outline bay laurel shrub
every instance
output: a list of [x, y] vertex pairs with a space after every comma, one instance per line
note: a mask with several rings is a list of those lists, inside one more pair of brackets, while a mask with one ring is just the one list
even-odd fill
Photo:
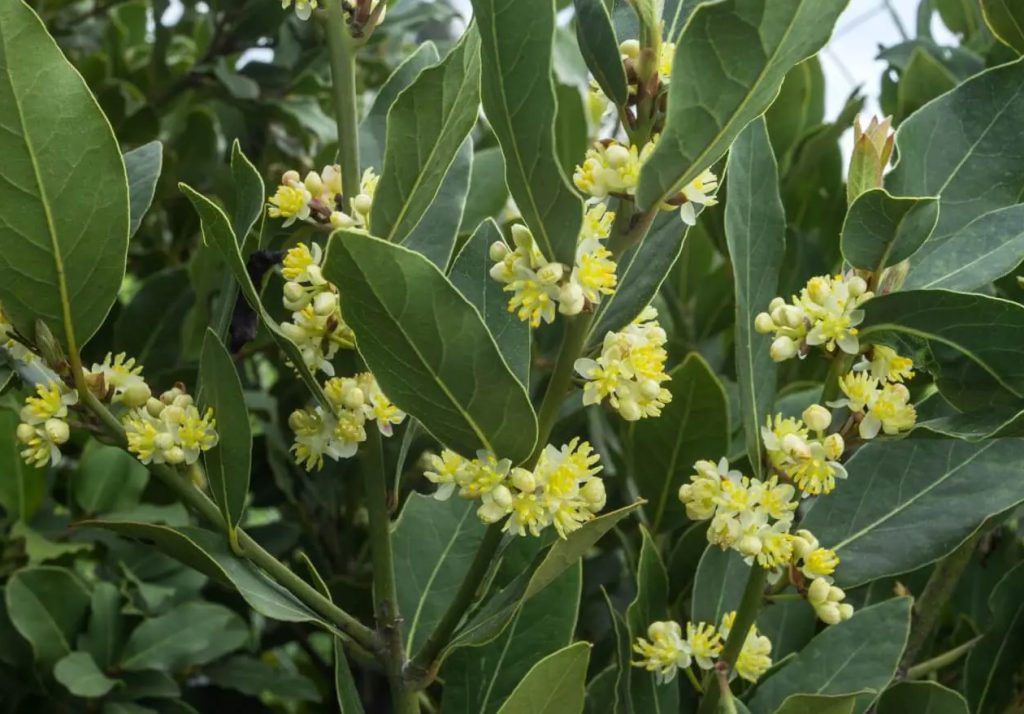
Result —
[[[1024, 8], [999, 0], [923, 1], [914, 38], [881, 50], [880, 118], [867, 116], [858, 91], [834, 120], [825, 120], [821, 52], [846, 4], [843, 0], [574, 0], [473, 0], [471, 22], [443, 2], [363, 0], [47, 2], [0, 1], [0, 699], [3, 712], [321, 711], [533, 714], [1019, 712], [1024, 694], [1024, 576], [1018, 510], [1024, 499], [1024, 312], [1018, 266], [1024, 258]], [[934, 20], [958, 37], [945, 48], [929, 34]]]

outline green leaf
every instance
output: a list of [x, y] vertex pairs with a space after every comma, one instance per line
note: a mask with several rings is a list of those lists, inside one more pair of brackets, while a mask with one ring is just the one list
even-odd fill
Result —
[[963, 387], [964, 379], [960, 371], [965, 362], [1012, 395], [1024, 398], [1024, 364], [1014, 346], [1024, 345], [1024, 309], [1017, 303], [992, 297], [941, 290], [909, 290], [876, 297], [864, 304], [865, 317], [860, 327], [860, 340], [869, 343], [882, 342], [905, 348], [904, 354], [910, 354], [928, 347], [930, 363], [923, 366], [936, 373], [938, 387], [945, 393], [945, 386]]
[[245, 655], [236, 655], [225, 661], [217, 663], [204, 669], [204, 675], [216, 686], [237, 691], [252, 697], [261, 697], [266, 694], [276, 698], [306, 702], [319, 702], [321, 697], [316, 685], [304, 675], [279, 667], [275, 667], [264, 661]]
[[936, 682], [930, 681], [905, 681], [896, 684], [885, 691], [878, 701], [876, 708], [877, 714], [968, 714], [967, 702], [961, 694]]
[[92, 441], [85, 450], [71, 484], [75, 500], [85, 513], [91, 515], [129, 509], [137, 505], [149, 478], [147, 469], [121, 448], [105, 445]]
[[990, 438], [1024, 436], [1024, 405], [994, 405], [979, 411], [942, 416], [917, 423], [916, 428], [959, 439], [973, 441]]
[[594, 78], [605, 94], [617, 105], [624, 106], [628, 98], [628, 86], [619, 48], [619, 43], [607, 8], [602, 0], [574, 0], [576, 24], [576, 35], [582, 55]]
[[90, 596], [82, 582], [70, 571], [59, 567], [41, 566], [20, 569], [11, 575], [4, 590], [7, 612], [13, 626], [31, 644], [35, 661], [46, 669], [73, 650], [73, 640], [80, 627], [89, 604]]
[[20, 455], [21, 446], [13, 436], [20, 421], [16, 412], [0, 409], [0, 434], [5, 435], [0, 440], [0, 503], [10, 519], [30, 520], [42, 503], [46, 495], [45, 469], [34, 468], [26, 464]]
[[557, 107], [552, 76], [553, 39], [555, 32], [555, 9], [551, 0], [522, 0], [512, 3], [495, 0], [473, 0], [473, 8], [481, 39], [483, 108], [502, 149], [506, 164], [506, 181], [519, 210], [547, 259], [572, 265], [582, 218], [582, 204], [557, 161], [554, 129]]
[[323, 267], [325, 277], [338, 285], [345, 297], [345, 318], [356, 334], [359, 351], [390, 400], [419, 421], [441, 443], [466, 456], [482, 448], [518, 463], [528, 457], [536, 440], [536, 419], [527, 394], [508, 367], [477, 311], [426, 258], [405, 248], [360, 233], [340, 231], [332, 235]]
[[784, 166], [788, 154], [809, 131], [823, 122], [825, 105], [825, 82], [820, 60], [815, 56], [798, 64], [787, 73], [778, 95], [766, 112], [764, 117], [770, 137], [773, 154]]
[[903, 289], [936, 288], [965, 291], [978, 290], [1015, 269], [1024, 257], [1024, 203], [988, 212], [978, 217], [952, 235], [943, 245], [942, 249], [912, 260]]
[[145, 214], [151, 206], [162, 169], [163, 153], [163, 144], [159, 141], [152, 141], [125, 153], [123, 159], [127, 175], [130, 206], [130, 218], [129, 237], [133, 236], [137, 231]]
[[66, 347], [84, 345], [103, 322], [117, 296], [125, 270], [129, 227], [128, 188], [124, 162], [110, 126], [81, 76], [66, 59], [30, 6], [17, 0], [0, 2], [0, 124], [6, 128], [0, 137], [0, 246], [0, 300], [9, 319], [22, 334], [35, 335], [35, 321], [41, 318]]
[[726, 613], [737, 610], [752, 566], [746, 564], [739, 553], [731, 550], [724, 550], [714, 545], [709, 545], [705, 550], [699, 562], [693, 584], [693, 593], [691, 601], [691, 621], [710, 623], [717, 627]]
[[72, 652], [57, 662], [54, 668], [54, 678], [76, 697], [92, 698], [102, 697], [117, 685], [117, 681], [109, 678], [103, 674], [90, 654], [86, 652]]
[[[835, 549], [843, 564], [836, 572], [837, 583], [845, 588], [882, 577], [907, 572], [935, 561], [952, 551], [990, 517], [1024, 501], [1024, 482], [1013, 475], [1019, 472], [1019, 457], [1024, 439], [999, 439], [974, 443], [940, 439], [898, 441], [883, 440], [863, 445], [846, 464], [850, 479], [841, 482], [829, 497], [817, 500], [803, 523], [828, 547]], [[898, 537], [900, 548], [892, 547]]]
[[698, 353], [691, 353], [670, 374], [670, 381], [666, 384], [673, 397], [658, 418], [641, 420], [634, 425], [631, 448], [636, 467], [631, 471], [640, 495], [648, 500], [647, 513], [654, 533], [674, 528], [684, 523], [684, 511], [677, 495], [680, 486], [687, 481], [698, 459], [718, 459], [729, 446], [729, 420], [727, 399], [722, 385], [704, 359]]
[[183, 324], [189, 310], [196, 303], [196, 295], [189, 285], [188, 270], [184, 267], [170, 267], [147, 276], [130, 302], [122, 308], [114, 323], [113, 344], [145, 367], [145, 375], [152, 383], [159, 374], [176, 368], [183, 348], [182, 339]]
[[580, 714], [583, 709], [585, 694], [585, 680], [591, 645], [586, 642], [579, 642], [544, 658], [531, 668], [499, 710], [497, 714]]
[[[612, 710], [614, 714], [626, 714], [630, 711], [631, 705], [629, 698], [632, 672], [632, 653], [629, 629], [622, 614], [617, 611], [612, 603], [607, 591], [602, 588], [602, 594], [604, 598], [612, 628], [612, 641], [614, 645], [613, 665], [615, 669], [614, 696]], [[600, 711], [607, 711], [608, 702], [604, 702]]]
[[853, 714], [857, 709], [860, 701], [869, 701], [874, 698], [876, 690], [862, 690], [864, 691], [845, 694], [828, 695], [796, 694], [789, 696], [775, 712], [775, 714]]
[[120, 592], [114, 584], [102, 581], [95, 584], [91, 596], [91, 607], [87, 629], [77, 638], [78, 649], [87, 651], [101, 668], [107, 669], [115, 662], [123, 645], [126, 632], [126, 621], [121, 612], [122, 600]]
[[141, 699], [178, 699], [182, 693], [175, 679], [166, 673], [153, 670], [142, 670], [144, 671], [120, 672], [118, 677], [123, 686], [116, 688], [109, 698], [119, 701], [129, 701]]
[[931, 197], [894, 197], [883, 189], [872, 189], [859, 195], [850, 207], [843, 225], [841, 237], [841, 248], [844, 257], [853, 267], [880, 273], [884, 267], [894, 265], [912, 256], [929, 238], [939, 217], [938, 199]]
[[798, 63], [815, 54], [827, 41], [837, 18], [846, 5], [845, 0], [775, 0], [767, 4], [760, 0], [728, 0], [720, 3], [699, 5], [689, 18], [677, 43], [668, 101], [666, 125], [655, 150], [641, 171], [636, 197], [638, 204], [645, 209], [662, 201], [715, 163], [749, 122], [765, 111], [775, 98], [788, 71]]
[[[793, 694], [846, 695], [867, 690], [880, 691], [892, 680], [905, 647], [910, 625], [911, 598], [902, 597], [889, 600], [857, 611], [850, 619], [829, 627], [816, 636], [804, 649], [774, 674], [761, 682], [747, 704], [753, 714], [772, 714]], [[868, 708], [870, 697], [859, 698], [853, 711], [860, 714]]]
[[388, 112], [386, 145], [383, 166], [371, 212], [370, 225], [375, 235], [392, 242], [402, 242], [421, 219], [436, 195], [460, 147], [477, 120], [479, 102], [480, 78], [479, 35], [471, 26], [441, 64], [423, 70], [407, 89], [401, 92]]
[[988, 630], [969, 654], [964, 669], [964, 691], [971, 711], [980, 714], [997, 714], [1005, 711], [1015, 697], [1014, 679], [1024, 655], [1024, 563], [1019, 563], [1002, 578], [990, 596], [989, 605], [993, 618]]
[[245, 155], [242, 150], [239, 141], [233, 141], [230, 166], [235, 189], [235, 202], [232, 225], [236, 239], [242, 242], [242, 255], [246, 256], [259, 245], [259, 233], [250, 234], [257, 222], [266, 215], [264, 210], [266, 191], [264, 183], [259, 171]]
[[456, 496], [442, 502], [415, 492], [409, 498], [394, 528], [393, 547], [399, 609], [403, 616], [402, 629], [406, 651], [416, 652], [443, 616], [470, 566], [486, 529], [476, 514], [477, 503]]
[[469, 190], [459, 232], [463, 234], [470, 233], [484, 220], [494, 218], [503, 212], [509, 196], [508, 188], [505, 183], [505, 163], [499, 147], [495, 146], [479, 150], [474, 153]]
[[603, 300], [599, 308], [598, 316], [588, 338], [588, 349], [599, 349], [606, 333], [617, 331], [632, 322], [654, 299], [682, 252], [687, 233], [687, 226], [681, 222], [675, 212], [662, 212], [655, 220], [649, 233], [638, 245], [631, 248], [618, 260], [617, 274], [618, 282], [615, 292]]
[[577, 563], [525, 604], [514, 616], [508, 628], [495, 640], [482, 647], [459, 650], [446, 660], [441, 676], [444, 682], [443, 708], [446, 714], [493, 714], [535, 663], [544, 657], [570, 644], [578, 615], [581, 585], [581, 566]]
[[911, 53], [910, 60], [902, 71], [897, 89], [897, 100], [896, 123], [900, 124], [909, 116], [933, 99], [955, 87], [958, 82], [956, 75], [939, 61], [933, 54], [922, 47], [918, 47]]
[[589, 128], [583, 103], [583, 98], [577, 85], [558, 82], [555, 86], [556, 91], [557, 113], [555, 127], [556, 156], [565, 174], [570, 176], [586, 152], [589, 142]]
[[165, 614], [144, 621], [132, 631], [121, 655], [119, 668], [127, 671], [153, 669], [175, 671], [191, 666], [205, 664], [244, 645], [249, 639], [248, 627], [237, 614], [220, 605], [198, 601], [181, 604]]
[[314, 622], [329, 628], [327, 624], [292, 595], [267, 577], [248, 562], [231, 553], [225, 536], [193, 527], [176, 528], [140, 522], [109, 521], [86, 521], [80, 525], [99, 527], [150, 543], [161, 552], [218, 581], [234, 588], [253, 609], [268, 618], [289, 622]]
[[489, 257], [489, 248], [493, 243], [503, 240], [500, 230], [494, 220], [488, 219], [480, 224], [455, 258], [449, 276], [450, 281], [480, 313], [500, 352], [521, 384], [528, 386], [531, 354], [530, 330], [528, 323], [522, 321], [507, 310], [508, 296], [501, 284], [491, 278], [489, 272], [492, 262]]
[[239, 285], [242, 295], [257, 314], [275, 342], [288, 359], [310, 392], [323, 407], [330, 412], [332, 408], [315, 377], [306, 366], [298, 347], [283, 332], [263, 304], [260, 296], [249, 275], [232, 226], [224, 212], [210, 200], [184, 183], [178, 186], [189, 200], [200, 217], [204, 242], [214, 246]]
[[252, 443], [252, 436], [241, 383], [231, 357], [213, 330], [208, 328], [204, 339], [200, 361], [200, 378], [203, 386], [198, 399], [204, 408], [212, 408], [219, 437], [217, 445], [205, 453], [204, 458], [211, 494], [224, 516], [229, 531], [234, 531], [242, 519], [249, 489]]
[[992, 33], [999, 41], [1015, 50], [1017, 54], [1024, 54], [1024, 7], [1013, 0], [980, 0], [981, 7], [985, 22]]
[[387, 115], [400, 93], [413, 83], [424, 69], [438, 63], [439, 55], [435, 44], [428, 40], [417, 47], [393, 72], [379, 89], [372, 105], [359, 127], [359, 154], [364, 168], [375, 167], [379, 171], [383, 164], [386, 140]]
[[[733, 268], [736, 311], [735, 342], [737, 376], [741, 413], [748, 458], [754, 469], [754, 476], [760, 476], [763, 461], [760, 429], [772, 409], [777, 383], [777, 367], [769, 355], [771, 337], [754, 331], [754, 319], [779, 292], [779, 277], [785, 253], [785, 212], [779, 194], [778, 166], [775, 159], [764, 119], [758, 119], [751, 123], [737, 138], [730, 152], [727, 168], [727, 198], [725, 216], [725, 230], [729, 254]], [[714, 452], [703, 458], [715, 458]]]
[[447, 269], [453, 252], [466, 205], [471, 177], [473, 157], [473, 143], [471, 137], [466, 137], [441, 184], [439, 191], [419, 222], [400, 242], [406, 247], [424, 255], [443, 271]]
[[886, 186], [893, 194], [907, 196], [940, 196], [939, 220], [931, 237], [915, 256], [915, 262], [927, 261], [932, 253], [943, 251], [948, 240], [975, 218], [994, 210], [1018, 203], [1024, 189], [1024, 153], [1005, 150], [1016, 143], [1019, 131], [1018, 117], [1024, 109], [1024, 59], [980, 73], [927, 105], [906, 120], [897, 132], [895, 149], [900, 161], [886, 178]]
[[365, 714], [361, 703], [356, 685], [344, 651], [344, 647], [340, 637], [334, 637], [334, 665], [335, 687], [340, 714]]
[[[639, 636], [645, 636], [651, 622], [670, 619], [668, 603], [668, 576], [655, 543], [647, 529], [641, 526], [641, 548], [637, 566], [636, 595], [626, 610], [626, 620], [631, 644]], [[667, 684], [658, 684], [651, 672], [638, 668], [630, 668], [629, 698], [634, 712], [676, 712], [679, 708], [679, 692], [677, 680]]]
[[28, 526], [25, 521], [18, 521], [10, 529], [8, 534], [11, 540], [22, 540], [24, 553], [29, 565], [35, 565], [59, 559], [72, 554], [87, 552], [92, 548], [89, 543], [59, 542], [50, 539]]

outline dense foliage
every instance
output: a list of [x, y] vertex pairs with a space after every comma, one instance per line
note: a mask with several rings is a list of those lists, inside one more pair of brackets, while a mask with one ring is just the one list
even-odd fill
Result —
[[[126, 714], [233, 710], [468, 713], [839, 712], [995, 714], [1024, 711], [1024, 557], [1018, 515], [1024, 488], [1024, 124], [1024, 5], [1008, 0], [922, 0], [914, 38], [879, 51], [887, 68], [875, 90], [886, 119], [860, 116], [866, 99], [856, 91], [834, 121], [826, 121], [821, 51], [846, 0], [477, 0], [464, 4], [425, 0], [186, 0], [0, 0], [0, 711]], [[959, 41], [942, 47], [929, 30], [940, 21]]]

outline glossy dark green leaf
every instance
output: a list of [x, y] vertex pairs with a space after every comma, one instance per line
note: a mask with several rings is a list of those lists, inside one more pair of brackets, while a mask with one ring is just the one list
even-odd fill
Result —
[[556, 86], [557, 113], [555, 127], [556, 152], [560, 166], [567, 175], [571, 175], [575, 166], [579, 164], [585, 154], [589, 141], [589, 127], [579, 86], [558, 82]]
[[933, 99], [955, 87], [958, 81], [957, 76], [930, 52], [923, 48], [919, 47], [914, 49], [906, 66], [901, 73], [896, 95], [897, 106], [895, 120], [898, 126], [909, 116]]
[[847, 3], [843, 0], [778, 0], [767, 4], [760, 0], [727, 0], [721, 3], [699, 5], [689, 18], [677, 43], [668, 101], [666, 125], [656, 149], [643, 168], [637, 190], [637, 203], [645, 208], [660, 202], [715, 163], [747, 124], [767, 109], [777, 94], [785, 76], [793, 66], [816, 53], [830, 37], [833, 25]]
[[896, 264], [910, 257], [922, 246], [932, 233], [939, 216], [938, 199], [930, 197], [894, 197], [883, 189], [873, 189], [860, 194], [849, 208], [841, 233], [841, 247], [844, 258], [855, 268], [880, 272], [882, 268]]
[[90, 654], [86, 652], [72, 652], [61, 659], [55, 664], [53, 672], [56, 680], [60, 683], [72, 694], [78, 697], [89, 698], [98, 698], [106, 694], [117, 685], [117, 681], [106, 676], [99, 668]]
[[581, 581], [581, 566], [577, 563], [525, 604], [514, 616], [510, 625], [498, 638], [482, 647], [461, 649], [446, 660], [441, 676], [444, 682], [443, 707], [446, 714], [493, 714], [535, 663], [544, 657], [570, 644], [578, 615]]
[[619, 48], [619, 43], [607, 8], [603, 0], [574, 0], [577, 39], [584, 59], [592, 75], [605, 94], [617, 105], [625, 105], [628, 97], [627, 81]]
[[194, 601], [179, 605], [165, 614], [144, 621], [133, 630], [121, 654], [119, 668], [128, 671], [154, 669], [169, 671], [177, 671], [185, 667], [204, 664], [239, 648], [249, 640], [248, 627], [237, 614], [223, 606], [200, 601]]
[[304, 702], [319, 702], [321, 697], [316, 685], [308, 678], [300, 673], [273, 666], [264, 661], [245, 655], [237, 655], [204, 669], [204, 675], [216, 686], [237, 691], [252, 697], [259, 697], [267, 695], [283, 699]]
[[190, 285], [188, 270], [184, 267], [171, 267], [149, 275], [142, 281], [139, 289], [130, 302], [122, 308], [114, 323], [113, 345], [117, 351], [123, 351], [145, 367], [144, 374], [153, 384], [162, 372], [174, 369], [183, 350], [183, 325], [189, 310], [196, 303], [196, 295]]
[[679, 487], [688, 480], [696, 461], [702, 459], [717, 460], [725, 454], [729, 440], [729, 417], [726, 396], [722, 385], [704, 359], [698, 353], [692, 353], [670, 373], [670, 381], [665, 384], [673, 396], [660, 417], [638, 421], [633, 428], [632, 450], [634, 463], [633, 475], [639, 494], [648, 500], [646, 509], [652, 530], [656, 533], [673, 529], [687, 523], [678, 495]]
[[200, 359], [200, 378], [203, 385], [198, 399], [204, 408], [212, 408], [219, 438], [216, 445], [203, 455], [212, 497], [220, 509], [230, 530], [234, 530], [241, 520], [245, 509], [249, 486], [252, 448], [252, 435], [242, 387], [232, 358], [212, 329], [207, 329]]
[[360, 352], [388, 397], [413, 417], [445, 445], [467, 456], [482, 448], [519, 463], [529, 455], [536, 440], [536, 418], [526, 392], [510, 370], [477, 311], [427, 258], [402, 247], [359, 233], [342, 231], [333, 234], [323, 268], [325, 277], [338, 285], [345, 297], [345, 318], [356, 334]]
[[764, 115], [773, 152], [779, 163], [785, 165], [787, 155], [807, 132], [823, 122], [825, 105], [825, 81], [820, 60], [815, 56], [798, 64], [787, 73], [778, 95]]
[[[881, 441], [865, 444], [846, 464], [850, 478], [839, 483], [833, 494], [816, 502], [803, 523], [828, 547], [835, 549], [843, 564], [836, 572], [837, 583], [846, 588], [884, 576], [907, 572], [932, 562], [951, 552], [989, 517], [1024, 501], [1024, 483], [1012, 475], [1019, 471], [1019, 458], [1024, 440], [1006, 439], [972, 442], [941, 439]], [[894, 539], [899, 539], [900, 548], [893, 547]]]
[[690, 619], [696, 622], [702, 622], [718, 626], [725, 614], [738, 609], [751, 568], [737, 551], [725, 550], [710, 544], [705, 550], [699, 562], [693, 584]]
[[251, 233], [257, 224], [265, 215], [264, 209], [266, 196], [264, 183], [259, 171], [245, 155], [237, 138], [232, 144], [231, 169], [235, 192], [235, 201], [232, 224], [236, 240], [241, 241], [243, 256], [247, 256], [259, 243], [259, 231]]
[[1024, 404], [1019, 405], [994, 405], [978, 411], [941, 416], [918, 422], [916, 428], [955, 438], [973, 441], [981, 439], [1004, 437], [1015, 437], [1024, 436]]
[[98, 582], [93, 586], [89, 619], [86, 631], [78, 637], [78, 649], [87, 651], [101, 668], [105, 670], [114, 664], [124, 642], [127, 626], [126, 618], [122, 614], [122, 597], [116, 586], [108, 582]]
[[992, 33], [999, 41], [1015, 50], [1019, 54], [1024, 55], [1024, 6], [1014, 0], [979, 0], [985, 22]]
[[290, 622], [312, 622], [329, 626], [292, 595], [264, 575], [247, 561], [237, 557], [229, 549], [226, 536], [188, 526], [175, 528], [147, 523], [127, 521], [87, 521], [83, 525], [96, 526], [148, 542], [165, 554], [224, 584], [234, 588], [253, 609], [268, 618]]
[[159, 141], [152, 141], [136, 148], [124, 153], [123, 158], [127, 176], [130, 205], [130, 218], [129, 237], [135, 234], [151, 204], [155, 194], [157, 183], [161, 173], [163, 157], [163, 144]]
[[121, 685], [112, 692], [108, 699], [125, 702], [141, 699], [178, 699], [182, 693], [175, 679], [166, 673], [154, 670], [142, 670], [129, 672], [120, 672], [118, 678]]
[[546, 657], [532, 667], [498, 711], [498, 714], [581, 714], [584, 705], [586, 672], [592, 644], [587, 642], [579, 642]]
[[[778, 166], [775, 159], [764, 119], [758, 119], [751, 123], [737, 138], [730, 152], [726, 173], [728, 190], [725, 217], [726, 238], [733, 269], [736, 311], [735, 342], [737, 377], [740, 400], [740, 420], [743, 425], [748, 459], [753, 466], [755, 476], [760, 476], [763, 460], [760, 430], [772, 408], [777, 382], [777, 367], [769, 355], [771, 337], [754, 331], [754, 317], [765, 309], [779, 291], [779, 276], [785, 255], [785, 212], [779, 194]], [[716, 458], [711, 454], [703, 458]]]
[[6, 129], [0, 136], [0, 242], [0, 300], [8, 317], [23, 335], [35, 335], [35, 321], [41, 318], [64, 345], [84, 345], [102, 323], [115, 300], [124, 275], [129, 231], [128, 184], [123, 160], [110, 125], [78, 72], [71, 66], [30, 6], [18, 0], [0, 2], [0, 122]]
[[997, 714], [1005, 711], [1015, 697], [1014, 677], [1024, 656], [1024, 563], [1019, 563], [1003, 577], [993, 590], [989, 599], [989, 607], [993, 615], [990, 627], [968, 656], [964, 671], [964, 689], [971, 711], [980, 714]]
[[789, 696], [775, 712], [775, 714], [852, 714], [858, 710], [859, 701], [870, 702], [876, 693], [873, 689], [864, 691], [845, 694], [826, 695], [804, 694], [796, 694]]
[[0, 504], [12, 520], [22, 520], [27, 522], [36, 513], [46, 495], [45, 469], [34, 468], [26, 464], [20, 455], [21, 446], [13, 436], [20, 421], [16, 412], [0, 409], [0, 434], [5, 434], [4, 438], [0, 438]]
[[779, 662], [784, 658], [802, 649], [815, 635], [819, 622], [812, 608], [802, 599], [796, 600], [783, 600], [765, 603], [757, 617], [757, 627], [772, 643], [772, 655], [775, 662]]
[[[641, 547], [637, 565], [636, 596], [625, 611], [630, 643], [638, 637], [645, 636], [650, 623], [670, 619], [668, 603], [668, 576], [654, 540], [646, 528], [641, 527]], [[663, 684], [658, 684], [653, 674], [641, 668], [630, 669], [629, 699], [634, 712], [676, 712], [679, 707], [679, 697], [678, 680]]]
[[886, 188], [897, 196], [940, 196], [940, 216], [933, 235], [915, 256], [915, 261], [926, 261], [933, 252], [944, 251], [947, 241], [975, 218], [994, 210], [1018, 203], [1024, 189], [1024, 151], [1016, 140], [1019, 129], [1018, 117], [1024, 106], [1024, 59], [983, 72], [925, 106], [902, 124], [896, 136], [898, 163], [886, 178]]
[[480, 224], [455, 258], [449, 276], [450, 281], [479, 311], [499, 350], [518, 380], [524, 385], [529, 384], [531, 350], [530, 329], [528, 323], [521, 321], [507, 309], [509, 294], [503, 290], [503, 285], [490, 277], [489, 271], [493, 263], [488, 255], [491, 244], [503, 240], [501, 232], [494, 220], [489, 219]]
[[905, 681], [896, 684], [886, 690], [879, 699], [876, 708], [877, 714], [968, 714], [967, 702], [960, 693], [933, 681]]
[[936, 288], [965, 291], [978, 290], [1015, 269], [1024, 258], [1024, 203], [983, 214], [960, 229], [946, 240], [941, 249], [913, 259], [903, 289]]
[[460, 234], [471, 233], [483, 220], [497, 218], [503, 211], [508, 201], [509, 193], [505, 181], [505, 163], [499, 147], [493, 146], [474, 152], [469, 191], [460, 229]]
[[148, 480], [148, 472], [136, 459], [122, 449], [91, 442], [81, 458], [78, 470], [71, 483], [75, 500], [85, 513], [91, 515], [107, 513], [112, 511], [127, 510], [137, 505]]
[[912, 354], [927, 347], [931, 353], [929, 358], [932, 362], [923, 366], [936, 373], [940, 390], [944, 391], [944, 381], [962, 382], [961, 366], [965, 361], [975, 369], [981, 371], [996, 385], [1015, 397], [1024, 397], [1024, 362], [1019, 357], [1018, 347], [1024, 343], [1024, 307], [1017, 303], [992, 297], [941, 290], [910, 290], [879, 296], [865, 303], [865, 318], [859, 329], [862, 343], [887, 342], [910, 348], [903, 354]]
[[402, 628], [406, 651], [416, 652], [443, 616], [469, 568], [486, 529], [476, 514], [477, 503], [454, 495], [446, 501], [440, 502], [428, 496], [412, 493], [409, 498], [395, 526], [393, 544], [395, 575], [397, 580], [399, 611], [402, 615]]
[[[753, 714], [773, 714], [791, 694], [843, 695], [868, 690], [881, 691], [894, 677], [909, 633], [911, 598], [902, 597], [889, 600], [857, 611], [850, 619], [824, 629], [806, 647], [774, 674], [760, 683], [747, 705]], [[852, 711], [859, 714], [868, 709], [871, 697], [861, 697]]]
[[572, 264], [578, 235], [582, 222], [582, 204], [557, 160], [554, 129], [557, 106], [552, 76], [553, 37], [555, 32], [555, 9], [551, 0], [522, 0], [512, 3], [495, 0], [473, 0], [473, 8], [481, 39], [483, 108], [502, 149], [506, 165], [506, 180], [512, 196], [547, 259]]
[[415, 227], [400, 241], [404, 246], [424, 255], [444, 272], [450, 262], [466, 206], [473, 162], [473, 140], [468, 136], [463, 142], [443, 179], [437, 194]]
[[22, 568], [11, 575], [4, 589], [7, 613], [13, 626], [30, 644], [36, 662], [46, 669], [74, 650], [74, 639], [82, 624], [90, 601], [89, 593], [80, 579], [68, 569], [49, 566]]

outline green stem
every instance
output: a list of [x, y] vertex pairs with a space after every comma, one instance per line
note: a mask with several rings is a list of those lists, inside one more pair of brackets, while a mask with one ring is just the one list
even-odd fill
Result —
[[915, 600], [910, 634], [901, 664], [902, 668], [909, 669], [921, 653], [939, 621], [945, 606], [951, 596], [960, 577], [970, 562], [984, 529], [980, 529], [955, 550], [940, 561], [935, 567], [919, 597]]
[[338, 153], [343, 191], [343, 199], [347, 204], [358, 192], [360, 184], [360, 169], [358, 143], [358, 116], [356, 100], [355, 61], [355, 44], [347, 27], [341, 3], [337, 0], [327, 2], [326, 23], [329, 57], [332, 79], [332, 92], [338, 136]]
[[[751, 567], [741, 601], [724, 647], [718, 661], [724, 664], [731, 670], [745, 642], [749, 629], [754, 623], [762, 602], [767, 571], [755, 563]], [[720, 684], [717, 678], [711, 677], [706, 687], [706, 693], [700, 704], [698, 714], [710, 714], [716, 710], [720, 694]]]
[[911, 680], [920, 679], [953, 663], [969, 651], [982, 639], [980, 635], [960, 645], [911, 667], [907, 670], [906, 679]]

